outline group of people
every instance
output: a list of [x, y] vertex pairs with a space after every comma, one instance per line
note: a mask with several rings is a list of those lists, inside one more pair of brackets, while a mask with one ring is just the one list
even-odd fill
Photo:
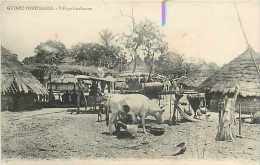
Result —
[[58, 93], [55, 98], [55, 94], [53, 93], [50, 94], [49, 103], [54, 104], [72, 105], [77, 105], [78, 101], [80, 97], [83, 97], [81, 93], [76, 90], [70, 91], [66, 90], [68, 91], [66, 91], [62, 94]]
[[69, 105], [69, 104], [76, 105], [77, 105], [77, 101], [78, 97], [81, 97], [81, 93], [80, 93], [75, 90], [71, 91], [73, 92], [66, 91], [62, 96], [61, 95], [62, 101], [61, 100], [62, 104]]
[[[109, 93], [111, 89], [109, 84], [106, 82], [100, 81], [102, 82], [93, 81], [90, 87], [87, 87], [87, 89], [80, 84], [78, 89], [74, 89], [70, 91], [68, 90], [67, 90], [63, 93], [53, 94], [55, 93], [50, 93], [49, 96], [49, 103], [53, 104], [72, 105], [83, 105], [83, 103], [89, 98], [86, 98], [89, 97], [98, 98], [103, 96], [105, 92], [105, 90], [106, 88]], [[84, 94], [86, 91], [88, 94], [88, 96], [86, 97]]]

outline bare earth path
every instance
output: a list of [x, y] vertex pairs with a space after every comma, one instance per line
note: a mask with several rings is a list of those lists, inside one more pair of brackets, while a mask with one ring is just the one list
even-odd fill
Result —
[[[166, 131], [164, 135], [160, 136], [154, 136], [150, 134], [146, 139], [149, 143], [145, 145], [141, 145], [145, 140], [141, 128], [137, 138], [133, 139], [127, 138], [118, 139], [117, 137], [107, 135], [107, 128], [104, 122], [96, 122], [98, 116], [94, 114], [81, 114], [77, 115], [68, 113], [65, 109], [53, 109], [49, 108], [36, 111], [26, 112], [1, 112], [1, 125], [2, 131], [1, 135], [2, 147], [2, 159], [45, 159], [78, 158], [82, 159], [89, 158], [162, 158], [185, 159], [246, 159], [255, 161], [260, 159], [259, 154], [260, 147], [259, 143], [260, 127], [256, 124], [249, 124], [243, 123], [242, 132], [246, 138], [238, 138], [233, 142], [216, 142], [215, 139], [217, 123], [217, 114], [212, 113], [208, 122], [204, 120], [195, 123], [187, 122], [172, 126], [166, 126]], [[187, 145], [187, 149], [184, 154], [176, 156], [170, 156], [173, 152], [173, 146], [184, 141]], [[166, 119], [168, 112], [166, 112], [164, 116]]]

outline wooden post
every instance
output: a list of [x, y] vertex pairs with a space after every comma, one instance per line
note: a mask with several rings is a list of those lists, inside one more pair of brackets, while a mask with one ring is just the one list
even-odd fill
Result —
[[49, 96], [48, 101], [49, 104], [51, 104], [52, 100], [52, 91], [53, 93], [52, 88], [52, 82], [51, 71], [49, 74], [49, 84], [50, 84], [48, 96]]
[[81, 113], [80, 112], [80, 107], [81, 97], [81, 93], [78, 89], [77, 94], [77, 99], [76, 97], [77, 101], [77, 114]]
[[170, 119], [169, 119], [170, 121], [172, 114], [171, 116], [172, 112], [172, 92], [170, 95]]
[[239, 104], [239, 136], [242, 136], [241, 131], [242, 120], [241, 119], [241, 104]]

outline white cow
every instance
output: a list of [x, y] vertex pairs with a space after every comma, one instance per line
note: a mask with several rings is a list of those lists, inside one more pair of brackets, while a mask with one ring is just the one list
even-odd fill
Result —
[[107, 112], [110, 111], [111, 113], [111, 117], [109, 118], [108, 112], [106, 117], [108, 126], [109, 126], [109, 131], [111, 135], [113, 132], [113, 125], [116, 124], [121, 115], [123, 115], [127, 113], [131, 115], [132, 115], [133, 121], [135, 121], [136, 117], [140, 117], [141, 119], [144, 133], [146, 134], [145, 123], [145, 118], [148, 116], [153, 116], [160, 124], [162, 121], [162, 114], [165, 110], [157, 104], [152, 101], [147, 97], [143, 95], [139, 94], [129, 94], [125, 95], [119, 94], [115, 94], [110, 96], [107, 100]]

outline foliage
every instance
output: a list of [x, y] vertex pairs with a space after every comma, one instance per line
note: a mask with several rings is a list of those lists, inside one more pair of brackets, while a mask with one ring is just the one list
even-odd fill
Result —
[[30, 57], [26, 57], [23, 61], [24, 64], [29, 65], [31, 69], [31, 73], [42, 83], [43, 83], [46, 76], [50, 76], [52, 74], [56, 74], [60, 72], [57, 69], [56, 65], [61, 63], [62, 59], [68, 55], [68, 51], [63, 43], [59, 41], [48, 40], [48, 41], [41, 43], [37, 45], [34, 51], [35, 55]]
[[155, 67], [156, 72], [157, 72], [164, 75], [168, 76], [179, 77], [185, 74], [185, 66], [186, 68], [184, 61], [183, 55], [178, 54], [173, 52], [168, 52], [164, 54], [163, 54], [160, 56], [158, 58], [155, 62], [156, 68]]
[[112, 47], [114, 43], [115, 39], [117, 35], [113, 34], [110, 30], [106, 29], [102, 30], [99, 34], [100, 40], [101, 45], [102, 45], [107, 48]]
[[[117, 60], [115, 61], [111, 61], [112, 65], [109, 67], [107, 68], [113, 68], [117, 66], [118, 67], [119, 65], [119, 70], [121, 70], [126, 66], [127, 62], [126, 56], [124, 51], [123, 53], [122, 45], [120, 45], [121, 41], [120, 42], [120, 37], [118, 34], [114, 34], [109, 30], [108, 29], [104, 29], [99, 33], [101, 45], [103, 45], [105, 48], [106, 52], [106, 57], [111, 57], [115, 56], [116, 58], [117, 59], [113, 58], [112, 59], [108, 58], [108, 59], [113, 60]], [[114, 64], [112, 63], [115, 62]]]
[[[129, 59], [134, 62], [133, 73], [136, 69], [137, 57], [143, 58], [146, 65], [150, 66], [150, 76], [153, 71], [172, 78], [183, 76], [195, 72], [200, 66], [206, 62], [202, 61], [196, 65], [193, 60], [192, 62], [185, 61], [184, 55], [169, 51], [168, 48], [168, 43], [163, 39], [164, 35], [160, 32], [160, 28], [156, 24], [149, 20], [144, 20], [137, 23], [134, 18], [130, 16], [133, 24], [129, 33], [115, 34], [106, 28], [99, 33], [99, 43], [90, 42], [86, 43], [79, 43], [71, 47], [68, 51], [62, 42], [49, 40], [38, 45], [35, 49], [35, 55], [31, 57], [26, 57], [23, 61], [24, 64], [32, 65], [37, 64], [41, 64], [44, 66], [38, 66], [32, 73], [41, 80], [42, 80], [45, 75], [58, 71], [53, 66], [60, 64], [65, 57], [71, 56], [77, 64], [87, 66], [93, 65], [99, 67], [105, 67], [111, 69], [116, 68], [122, 71], [126, 66], [129, 60]], [[208, 66], [213, 70], [217, 70], [218, 66], [214, 63], [209, 63]]]
[[[142, 21], [137, 24], [133, 20], [133, 28], [130, 34], [124, 34], [125, 48], [129, 51], [132, 58], [132, 60], [136, 60], [137, 55], [138, 56], [146, 58], [146, 60], [152, 66], [153, 61], [154, 57], [159, 55], [163, 52], [163, 48], [164, 50], [166, 45], [163, 40], [163, 36], [161, 32], [160, 31], [158, 26], [152, 22], [148, 20], [143, 20], [145, 21]], [[135, 72], [136, 67], [134, 67], [132, 72]]]
[[37, 46], [36, 47], [34, 51], [35, 52], [35, 56], [30, 57], [26, 57], [23, 61], [24, 64], [29, 64], [40, 63], [53, 65], [54, 64], [59, 64], [64, 57], [68, 54], [67, 50], [65, 46], [62, 42], [58, 41], [48, 40], [47, 42], [41, 43]]
[[190, 75], [194, 73], [199, 71], [203, 65], [211, 73], [216, 71], [220, 68], [219, 67], [216, 63], [206, 63], [205, 61], [196, 59], [197, 60], [188, 60], [184, 55], [173, 52], [168, 52], [164, 54], [163, 54], [160, 56], [158, 58], [155, 62], [155, 71], [160, 74], [173, 78], [178, 78], [178, 77]]
[[99, 67], [114, 68], [119, 62], [120, 61], [119, 50], [117, 47], [113, 47], [113, 46], [106, 47], [100, 44], [96, 43], [78, 43], [72, 47], [72, 55], [76, 58], [76, 62], [81, 63], [79, 64], [87, 66], [92, 65], [94, 65]]

